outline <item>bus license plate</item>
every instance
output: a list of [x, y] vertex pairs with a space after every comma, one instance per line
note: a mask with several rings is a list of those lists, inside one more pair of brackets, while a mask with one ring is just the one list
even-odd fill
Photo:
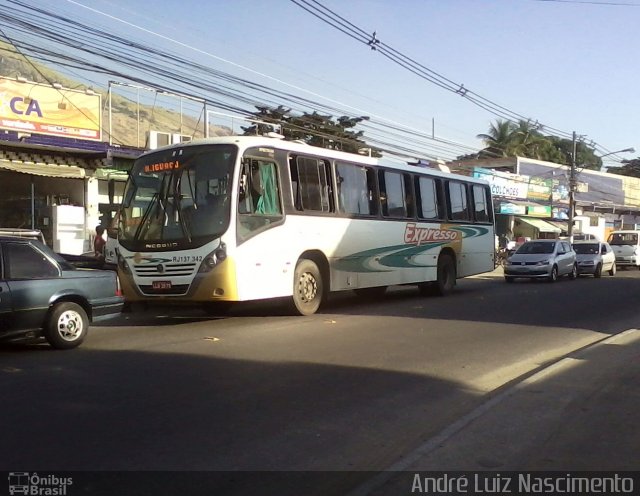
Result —
[[171, 289], [171, 282], [169, 281], [153, 281], [152, 284], [152, 288], [156, 290], [164, 290]]

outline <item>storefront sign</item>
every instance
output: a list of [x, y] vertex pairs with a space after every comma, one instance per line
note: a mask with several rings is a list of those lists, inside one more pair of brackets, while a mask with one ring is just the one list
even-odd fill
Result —
[[[624, 177], [589, 170], [580, 167], [577, 172], [576, 201], [581, 202], [627, 205], [623, 185]], [[567, 166], [518, 157], [518, 169], [521, 173], [529, 175], [530, 177], [549, 178], [553, 179], [553, 202], [568, 202], [569, 196], [569, 182], [570, 170]]]
[[530, 177], [528, 186], [528, 190], [527, 199], [535, 201], [538, 200], [545, 201], [549, 201], [551, 197], [552, 193], [552, 180], [533, 177]]
[[553, 207], [552, 212], [552, 217], [553, 219], [566, 220], [569, 218], [569, 210], [568, 208], [560, 207]]
[[526, 215], [526, 205], [517, 205], [512, 203], [502, 202], [499, 205], [499, 209], [498, 213], [502, 214], [519, 215]]
[[50, 85], [31, 82], [20, 82], [14, 79], [0, 78], [0, 128], [23, 132], [101, 141], [101, 97], [97, 94], [88, 94], [82, 91], [54, 87]]
[[528, 205], [527, 208], [527, 215], [535, 217], [544, 217], [546, 218], [551, 217], [552, 209], [550, 205]]
[[489, 182], [493, 196], [502, 197], [517, 199], [527, 199], [529, 177], [522, 176], [476, 167], [475, 166], [473, 176], [483, 179]]

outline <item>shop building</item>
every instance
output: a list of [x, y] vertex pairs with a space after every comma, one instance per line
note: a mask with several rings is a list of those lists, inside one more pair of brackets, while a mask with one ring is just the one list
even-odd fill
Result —
[[14, 131], [0, 131], [0, 183], [4, 191], [0, 198], [0, 227], [39, 229], [44, 233], [46, 243], [59, 253], [80, 254], [91, 250], [95, 227], [99, 224], [108, 226], [114, 216], [123, 193], [128, 171], [135, 159], [144, 150], [136, 149], [124, 149], [103, 143], [37, 135], [28, 136]]
[[96, 226], [101, 224], [107, 227], [114, 216], [123, 193], [128, 171], [143, 149], [122, 147], [103, 142], [101, 121], [102, 117], [101, 96], [92, 90], [65, 89], [61, 85], [32, 82], [20, 77], [14, 78], [0, 77], [0, 182], [3, 192], [0, 196], [0, 227], [41, 229], [46, 241], [56, 252], [76, 254], [90, 251]]
[[[554, 238], [568, 235], [569, 201], [569, 166], [520, 157], [505, 158], [457, 161], [448, 164], [452, 170], [465, 171], [490, 182], [493, 195], [497, 234], [515, 240], [519, 238]], [[579, 169], [577, 176], [578, 183], [575, 195], [575, 209], [573, 234], [593, 235], [599, 239], [605, 239], [612, 230], [635, 228], [640, 225], [640, 179], [584, 169]]]

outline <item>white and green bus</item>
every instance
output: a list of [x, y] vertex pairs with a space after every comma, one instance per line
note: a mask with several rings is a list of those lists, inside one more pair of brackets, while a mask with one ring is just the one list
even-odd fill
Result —
[[494, 270], [495, 243], [493, 210], [489, 184], [482, 180], [411, 165], [382, 165], [377, 159], [268, 137], [232, 136], [206, 139], [169, 146], [146, 153], [135, 162], [123, 197], [119, 223], [118, 269], [127, 301], [200, 303], [213, 310], [222, 310], [232, 302], [290, 296], [295, 312], [304, 315], [314, 314], [330, 292], [349, 290], [371, 297], [383, 294], [387, 286], [410, 284], [444, 295], [452, 291], [458, 278]]

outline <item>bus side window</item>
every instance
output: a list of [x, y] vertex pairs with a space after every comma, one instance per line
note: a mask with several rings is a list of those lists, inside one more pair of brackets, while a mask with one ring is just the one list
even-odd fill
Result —
[[491, 217], [490, 215], [488, 197], [487, 192], [487, 188], [481, 185], [473, 185], [472, 190], [473, 194], [475, 217], [476, 222], [489, 222]]
[[[244, 234], [259, 230], [269, 225], [283, 214], [280, 201], [277, 168], [274, 162], [258, 159], [245, 159], [240, 179], [238, 207], [240, 229]], [[241, 239], [248, 237], [240, 234]]]
[[281, 211], [278, 183], [275, 163], [252, 159], [245, 161], [240, 179], [239, 192], [239, 204], [238, 208], [240, 213], [247, 214], [280, 215]]
[[438, 184], [435, 178], [422, 176], [417, 178], [416, 187], [416, 191], [418, 198], [417, 202], [418, 206], [418, 217], [422, 219], [436, 219], [441, 218], [441, 208], [438, 199]]
[[466, 186], [463, 182], [449, 180], [447, 183], [446, 193], [447, 192], [450, 219], [458, 221], [470, 221], [470, 211]]
[[330, 179], [330, 168], [328, 162], [322, 159], [311, 157], [297, 156], [294, 163], [290, 165], [292, 181], [294, 184], [294, 204], [297, 210], [305, 211], [334, 212], [333, 192], [331, 186], [332, 182]]
[[378, 197], [375, 182], [375, 173], [372, 168], [359, 165], [338, 162], [335, 166], [337, 191], [338, 195], [338, 211], [345, 214], [352, 215], [375, 215], [377, 212]]
[[408, 216], [407, 207], [407, 196], [405, 175], [401, 173], [381, 170], [379, 173], [379, 179], [381, 191], [381, 203], [383, 216], [397, 218], [405, 218]]

